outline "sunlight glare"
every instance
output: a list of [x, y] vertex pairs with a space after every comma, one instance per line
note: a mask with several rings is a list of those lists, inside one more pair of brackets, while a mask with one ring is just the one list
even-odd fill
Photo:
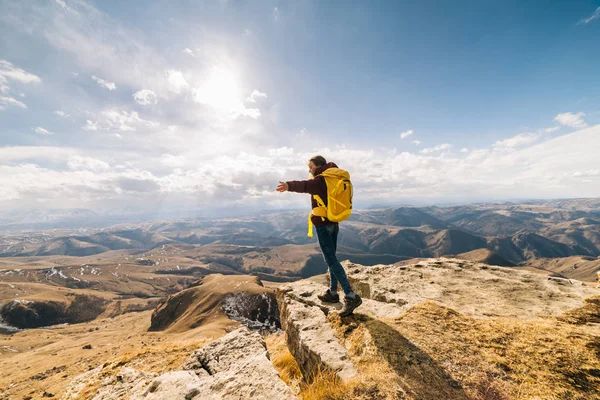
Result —
[[243, 106], [240, 100], [240, 92], [238, 82], [232, 73], [228, 71], [220, 69], [214, 69], [210, 74], [208, 78], [203, 85], [194, 90], [194, 98], [196, 102], [210, 106], [220, 111], [231, 113], [238, 113]]

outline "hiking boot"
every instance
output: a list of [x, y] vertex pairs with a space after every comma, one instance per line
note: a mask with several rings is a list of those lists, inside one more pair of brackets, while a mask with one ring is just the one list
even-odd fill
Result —
[[352, 314], [354, 310], [355, 309], [362, 304], [362, 300], [360, 296], [357, 294], [355, 294], [355, 297], [351, 298], [349, 297], [345, 297], [345, 305], [343, 310], [339, 314], [340, 317], [344, 317]]
[[339, 295], [336, 293], [332, 293], [328, 288], [325, 293], [322, 294], [317, 296], [320, 301], [327, 303], [335, 303], [339, 302]]

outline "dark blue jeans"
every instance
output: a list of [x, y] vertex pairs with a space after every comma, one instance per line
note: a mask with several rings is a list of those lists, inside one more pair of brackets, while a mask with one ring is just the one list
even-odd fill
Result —
[[341, 265], [336, 256], [337, 238], [339, 231], [339, 224], [336, 223], [323, 226], [316, 227], [317, 234], [319, 242], [326, 264], [328, 265], [330, 277], [330, 289], [333, 293], [337, 292], [337, 286], [339, 282], [345, 294], [352, 292], [352, 289], [342, 265]]

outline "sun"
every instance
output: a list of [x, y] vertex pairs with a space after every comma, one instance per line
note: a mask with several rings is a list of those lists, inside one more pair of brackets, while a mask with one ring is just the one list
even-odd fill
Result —
[[203, 84], [194, 90], [194, 99], [196, 102], [208, 105], [220, 111], [231, 113], [237, 112], [243, 105], [241, 101], [240, 91], [238, 82], [234, 74], [229, 71], [221, 69], [213, 69], [209, 74], [207, 78]]

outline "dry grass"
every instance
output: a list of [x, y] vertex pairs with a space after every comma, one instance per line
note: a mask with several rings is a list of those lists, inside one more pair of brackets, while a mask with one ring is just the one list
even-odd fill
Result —
[[585, 299], [583, 306], [567, 311], [558, 319], [566, 322], [579, 325], [583, 324], [592, 323], [600, 323], [600, 295], [598, 296], [592, 296]]
[[[407, 370], [413, 370], [413, 361], [409, 359], [414, 355], [411, 349], [406, 349], [406, 342], [399, 338], [397, 333], [378, 320], [357, 314], [351, 317], [343, 319], [333, 312], [329, 317], [329, 321], [335, 331], [338, 338], [347, 348], [349, 356], [359, 372], [355, 379], [347, 383], [345, 398], [359, 399], [363, 400], [372, 399], [389, 399], [424, 398], [410, 388], [418, 381], [426, 383], [428, 378], [427, 374], [421, 374], [411, 382], [394, 367], [402, 363]], [[445, 390], [441, 385], [435, 386], [430, 385], [431, 390], [435, 392], [439, 399], [449, 399], [456, 398], [451, 390]]]
[[[373, 351], [369, 352], [359, 344], [363, 341], [357, 336], [355, 350], [366, 356], [359, 361], [357, 366], [360, 371], [359, 377], [347, 382], [342, 382], [333, 371], [326, 369], [320, 369], [309, 383], [304, 381], [301, 372], [295, 359], [287, 347], [285, 334], [273, 334], [265, 337], [265, 341], [273, 364], [282, 379], [289, 386], [304, 400], [331, 400], [354, 399], [358, 400], [375, 399], [401, 399], [405, 397], [398, 396], [399, 387], [395, 383], [397, 377], [386, 363], [376, 357]], [[357, 361], [355, 356], [353, 361]]]
[[264, 339], [268, 349], [271, 361], [283, 381], [297, 394], [300, 390], [300, 384], [302, 380], [302, 374], [298, 365], [295, 359], [288, 349], [286, 342], [285, 333], [283, 334], [271, 334], [264, 337]]
[[302, 400], [334, 400], [353, 399], [352, 392], [352, 385], [340, 382], [335, 373], [332, 371], [323, 369], [317, 372], [310, 384], [306, 383], [301, 383], [301, 391], [299, 394]]
[[298, 365], [295, 359], [287, 347], [285, 333], [283, 334], [273, 334], [269, 335], [264, 338], [270, 355], [271, 360], [275, 368], [278, 372], [282, 380], [304, 400], [321, 400], [354, 399], [359, 397], [354, 396], [357, 388], [357, 382], [344, 383], [339, 380], [333, 371], [326, 369], [322, 369], [317, 372], [310, 383], [304, 382], [302, 374]]
[[439, 365], [449, 377], [458, 382], [467, 396], [476, 399], [587, 399], [600, 398], [600, 338], [570, 324], [559, 322], [555, 319], [522, 321], [504, 318], [474, 319], [432, 302], [427, 302], [410, 310], [402, 316], [386, 323]]

